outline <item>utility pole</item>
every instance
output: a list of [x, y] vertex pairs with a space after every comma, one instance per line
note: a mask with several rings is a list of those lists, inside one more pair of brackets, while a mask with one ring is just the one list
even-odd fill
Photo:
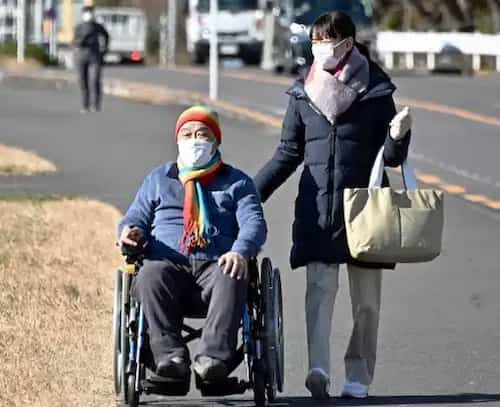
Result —
[[167, 28], [168, 30], [167, 23], [167, 15], [163, 14], [160, 16], [159, 33], [159, 62], [160, 66], [165, 67], [167, 64]]
[[171, 68], [176, 66], [176, 60], [177, 28], [177, 0], [168, 0], [168, 6], [167, 27], [168, 31], [167, 42], [167, 66]]
[[26, 0], [18, 0], [17, 7], [17, 17], [16, 21], [17, 29], [17, 63], [23, 63], [25, 59], [26, 35]]
[[273, 0], [267, 0], [265, 3], [264, 26], [264, 33], [263, 56], [261, 66], [262, 70], [271, 70], [274, 68], [273, 59], [274, 33], [275, 27], [274, 4]]
[[39, 45], [43, 43], [43, 29], [44, 11], [44, 7], [43, 0], [34, 0], [33, 31], [34, 34], [33, 39], [35, 43]]
[[48, 16], [50, 20], [49, 46], [49, 54], [53, 59], [57, 59], [57, 12], [58, 12], [57, 8], [57, 4], [56, 0], [50, 0], [50, 8], [48, 11]]
[[210, 78], [209, 91], [210, 99], [214, 100], [218, 100], [218, 76], [219, 72], [218, 63], [219, 56], [218, 49], [217, 23], [218, 7], [218, 0], [210, 0], [210, 61], [209, 74]]

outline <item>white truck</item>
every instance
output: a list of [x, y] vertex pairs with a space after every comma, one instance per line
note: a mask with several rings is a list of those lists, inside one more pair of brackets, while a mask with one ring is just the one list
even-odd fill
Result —
[[[219, 10], [216, 23], [218, 35], [219, 53], [220, 57], [239, 57], [247, 64], [257, 64], [261, 61], [264, 36], [264, 14], [262, 10], [262, 0], [219, 0], [218, 4]], [[208, 60], [209, 54], [210, 24], [210, 0], [189, 0], [186, 23], [187, 49], [191, 56], [192, 63], [203, 64]]]
[[105, 57], [105, 62], [110, 63], [121, 63], [125, 62], [140, 63], [144, 62], [146, 50], [147, 21], [144, 13], [140, 8], [126, 7], [111, 7], [107, 8], [99, 7], [95, 9], [96, 20], [104, 26], [110, 35], [110, 39], [109, 50]]

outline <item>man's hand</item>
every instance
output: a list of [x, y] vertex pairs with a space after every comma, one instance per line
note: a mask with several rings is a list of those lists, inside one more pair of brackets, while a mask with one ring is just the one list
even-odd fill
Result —
[[218, 264], [224, 274], [229, 274], [231, 278], [237, 279], [238, 280], [247, 279], [248, 271], [248, 263], [247, 259], [240, 254], [236, 252], [228, 252], [219, 258]]
[[141, 228], [135, 227], [125, 226], [122, 231], [119, 242], [120, 247], [125, 244], [136, 247], [140, 241], [144, 239], [145, 233]]
[[400, 140], [406, 136], [409, 130], [411, 130], [412, 124], [412, 117], [409, 108], [405, 107], [403, 110], [396, 114], [390, 123], [390, 137], [396, 141]]

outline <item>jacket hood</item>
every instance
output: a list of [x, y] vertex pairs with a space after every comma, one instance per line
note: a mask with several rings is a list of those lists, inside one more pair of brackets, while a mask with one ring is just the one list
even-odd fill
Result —
[[[361, 96], [359, 100], [364, 100], [391, 95], [395, 92], [396, 87], [386, 73], [374, 62], [370, 60], [369, 62], [370, 70], [370, 76], [368, 88]], [[310, 69], [306, 69], [302, 74], [287, 91], [286, 93], [299, 99], [307, 97], [304, 88], [305, 80], [309, 73]]]

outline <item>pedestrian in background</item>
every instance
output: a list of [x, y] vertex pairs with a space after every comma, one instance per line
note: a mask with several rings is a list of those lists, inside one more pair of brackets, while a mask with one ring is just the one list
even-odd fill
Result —
[[90, 110], [95, 112], [100, 111], [101, 107], [102, 93], [102, 86], [101, 81], [103, 58], [108, 49], [109, 41], [109, 35], [105, 28], [95, 20], [94, 9], [90, 6], [83, 7], [82, 17], [82, 21], [75, 29], [73, 44], [76, 48], [75, 57], [82, 97], [82, 113], [86, 113]]
[[[365, 264], [353, 259], [348, 249], [343, 211], [343, 189], [368, 186], [371, 170], [380, 147], [384, 146], [384, 164], [393, 167], [401, 165], [406, 158], [410, 139], [411, 117], [407, 108], [397, 115], [393, 98], [395, 87], [387, 75], [370, 57], [366, 48], [356, 42], [356, 28], [351, 18], [343, 12], [334, 12], [320, 16], [312, 27], [310, 33], [315, 61], [305, 78], [298, 80], [288, 92], [290, 99], [283, 125], [281, 140], [274, 155], [256, 176], [256, 184], [263, 202], [288, 179], [300, 164], [304, 163], [295, 210], [291, 256], [291, 268], [306, 267], [306, 316], [309, 369], [306, 380], [306, 386], [316, 400], [329, 398], [330, 378], [330, 331], [335, 299], [338, 289], [339, 264], [347, 264], [354, 324], [345, 358], [346, 379], [342, 392], [345, 397], [366, 397], [373, 378], [375, 366], [381, 294], [382, 268], [393, 268], [394, 264]], [[384, 173], [384, 186], [388, 186], [388, 179]]]

